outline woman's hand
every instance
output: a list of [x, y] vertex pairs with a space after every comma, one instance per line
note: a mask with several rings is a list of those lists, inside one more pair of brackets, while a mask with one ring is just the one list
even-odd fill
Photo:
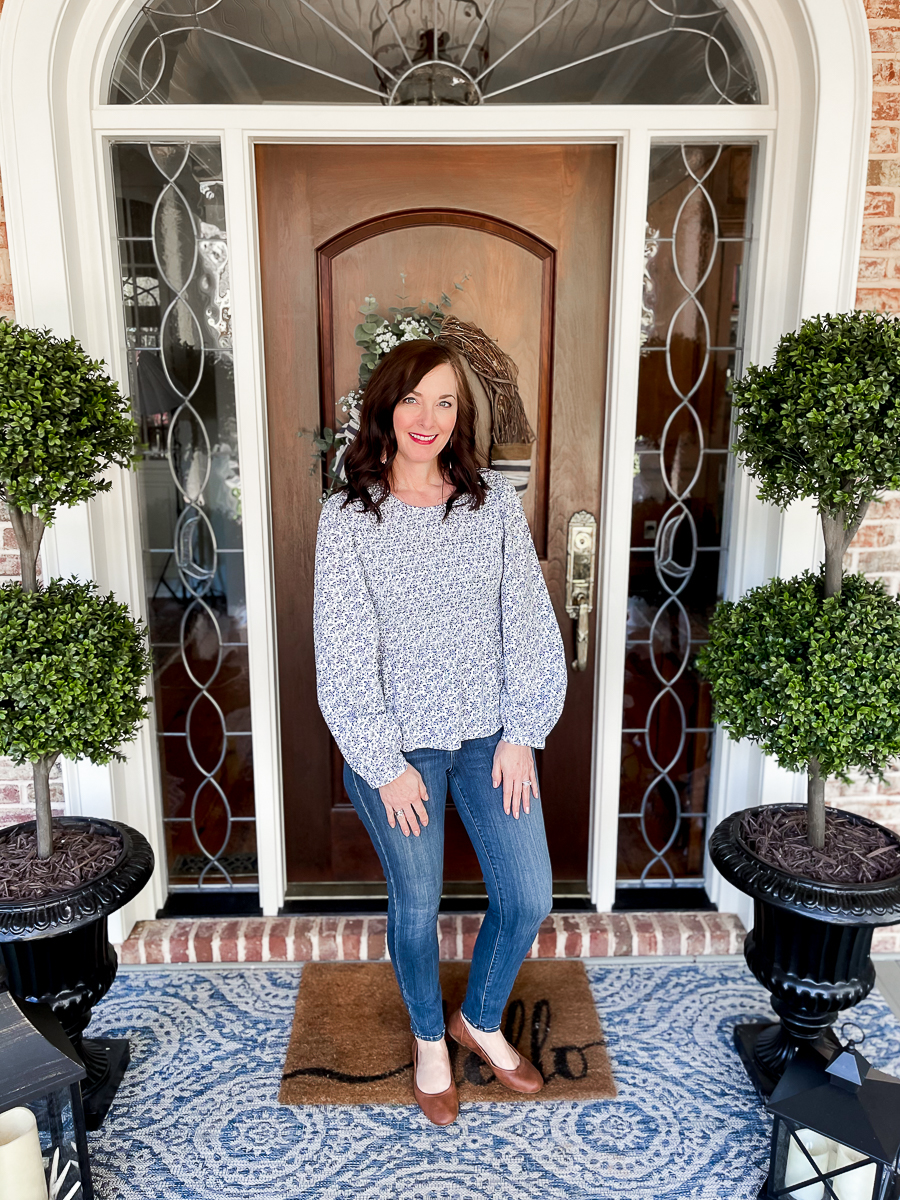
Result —
[[411, 832], [418, 837], [420, 833], [418, 817], [423, 827], [428, 825], [428, 817], [424, 804], [428, 801], [427, 791], [421, 775], [412, 765], [408, 765], [405, 771], [396, 779], [379, 789], [379, 793], [386, 810], [388, 822], [392, 829], [397, 823], [407, 838]]
[[[495, 788], [503, 783], [503, 808], [508, 815], [511, 811], [515, 819], [519, 818], [520, 806], [527, 815], [530, 811], [531, 794], [538, 795], [538, 788], [531, 747], [512, 744], [501, 739], [498, 743], [494, 755], [492, 771], [492, 781]], [[523, 783], [530, 780], [530, 787], [523, 788]]]

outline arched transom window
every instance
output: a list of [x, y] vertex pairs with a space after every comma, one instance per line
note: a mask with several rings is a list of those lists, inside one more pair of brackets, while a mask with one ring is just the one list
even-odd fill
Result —
[[395, 105], [560, 104], [750, 104], [759, 102], [759, 87], [751, 61], [732, 17], [714, 0], [257, 0], [148, 0], [139, 13], [117, 59], [111, 81], [110, 102], [122, 104], [366, 103]]

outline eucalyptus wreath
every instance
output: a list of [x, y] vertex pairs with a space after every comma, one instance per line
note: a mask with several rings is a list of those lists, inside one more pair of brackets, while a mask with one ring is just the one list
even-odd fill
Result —
[[[355, 328], [354, 335], [356, 343], [361, 349], [359, 376], [360, 389], [364, 388], [376, 366], [388, 352], [403, 342], [425, 338], [435, 338], [440, 335], [444, 308], [449, 309], [451, 305], [451, 298], [443, 292], [439, 304], [423, 299], [420, 306], [392, 306], [388, 308], [389, 317], [378, 315], [378, 302], [374, 296], [368, 296], [359, 310], [364, 319]], [[464, 290], [460, 283], [454, 286], [459, 290]]]
[[[421, 306], [389, 307], [389, 317], [379, 316], [377, 298], [368, 295], [359, 311], [364, 320], [356, 326], [355, 338], [362, 351], [358, 386], [337, 402], [346, 419], [340, 429], [301, 430], [298, 436], [312, 436], [314, 464], [310, 469], [310, 475], [317, 473], [330, 450], [334, 452], [328, 471], [328, 487], [322, 498], [323, 502], [342, 483], [346, 450], [358, 432], [363, 394], [371, 375], [383, 357], [403, 342], [438, 337], [461, 356], [482, 386], [490, 404], [492, 442], [498, 455], [511, 467], [518, 478], [514, 485], [520, 492], [526, 486], [530, 460], [530, 446], [535, 440], [517, 384], [518, 368], [512, 359], [478, 326], [462, 321], [442, 310], [451, 306], [451, 298], [443, 292], [439, 304], [422, 299]], [[461, 292], [469, 275], [453, 286]]]
[[[327, 488], [320, 500], [326, 500], [343, 481], [343, 463], [347, 447], [359, 431], [359, 418], [364, 390], [375, 368], [384, 356], [402, 342], [439, 337], [446, 308], [451, 308], [452, 300], [446, 292], [442, 292], [439, 304], [423, 298], [419, 305], [388, 306], [387, 316], [379, 315], [379, 303], [374, 296], [367, 296], [358, 310], [363, 319], [354, 329], [354, 338], [361, 351], [357, 386], [339, 399], [337, 407], [346, 417], [339, 429], [325, 427], [320, 430], [300, 429], [298, 437], [311, 437], [313, 463], [310, 468], [309, 475], [317, 475], [329, 452], [335, 451], [327, 469]], [[456, 290], [463, 291], [469, 275], [465, 274], [461, 282], [453, 283]], [[400, 277], [405, 284], [405, 273]]]

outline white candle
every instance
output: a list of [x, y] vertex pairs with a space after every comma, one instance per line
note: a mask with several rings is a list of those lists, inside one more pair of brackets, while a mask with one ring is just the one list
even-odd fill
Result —
[[[872, 1200], [876, 1177], [876, 1167], [874, 1163], [869, 1163], [843, 1175], [838, 1175], [831, 1183], [838, 1200]], [[867, 1156], [839, 1143], [836, 1145], [832, 1171], [864, 1160]]]
[[[829, 1139], [809, 1129], [798, 1129], [791, 1138], [785, 1172], [784, 1186], [788, 1187], [814, 1176], [813, 1167], [797, 1140], [805, 1146], [822, 1176], [828, 1171], [835, 1144]], [[824, 1193], [824, 1183], [817, 1181], [790, 1192], [794, 1200], [822, 1200]]]
[[48, 1195], [42, 1153], [34, 1114], [26, 1107], [18, 1107], [0, 1114], [0, 1200], [48, 1200]]

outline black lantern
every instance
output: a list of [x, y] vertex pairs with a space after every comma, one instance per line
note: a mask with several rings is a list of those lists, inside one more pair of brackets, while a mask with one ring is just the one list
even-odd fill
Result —
[[7, 990], [0, 992], [0, 1200], [18, 1200], [48, 1194], [55, 1200], [94, 1200], [80, 1087], [86, 1073], [61, 1025], [48, 1006], [14, 1000]]
[[838, 1049], [824, 1069], [811, 1060], [795, 1060], [784, 1072], [766, 1107], [774, 1117], [769, 1173], [758, 1200], [895, 1200], [900, 1194], [900, 1179], [897, 1169], [900, 1146], [900, 1080], [872, 1068], [865, 1058], [852, 1047]]

